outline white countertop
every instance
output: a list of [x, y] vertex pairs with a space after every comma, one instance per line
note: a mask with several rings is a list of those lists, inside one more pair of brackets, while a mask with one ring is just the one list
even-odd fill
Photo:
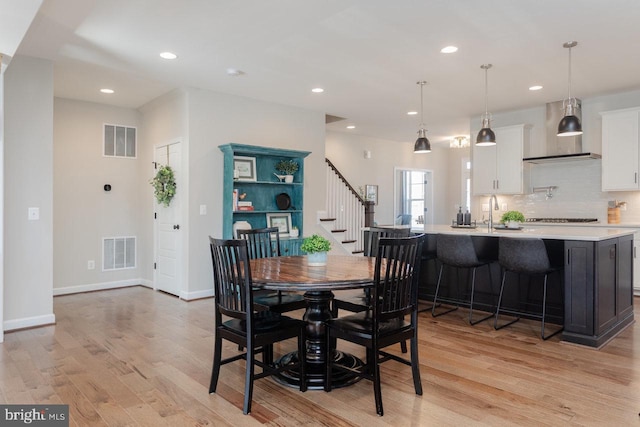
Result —
[[508, 237], [554, 239], [561, 240], [598, 241], [629, 235], [633, 235], [636, 230], [635, 228], [612, 227], [577, 226], [554, 225], [553, 227], [545, 226], [531, 225], [525, 224], [521, 230], [488, 230], [487, 224], [480, 224], [475, 229], [467, 228], [454, 228], [449, 225], [425, 225], [424, 229], [417, 228], [413, 228], [412, 231], [417, 232], [423, 232], [429, 234], [466, 234], [474, 236]]

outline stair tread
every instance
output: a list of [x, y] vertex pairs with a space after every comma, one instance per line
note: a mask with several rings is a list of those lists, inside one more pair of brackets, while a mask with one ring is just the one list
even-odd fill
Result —
[[344, 232], [347, 230], [345, 229], [335, 229], [330, 231], [333, 233], [337, 233]]
[[342, 243], [344, 244], [353, 243], [357, 241], [355, 240], [343, 240]]
[[337, 219], [335, 218], [321, 218], [320, 221], [323, 222], [335, 221]]
[[353, 253], [351, 254], [357, 254], [364, 253], [364, 250], [356, 250], [351, 252]]

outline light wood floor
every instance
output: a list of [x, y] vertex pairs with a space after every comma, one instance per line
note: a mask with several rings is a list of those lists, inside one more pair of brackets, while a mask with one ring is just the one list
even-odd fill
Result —
[[[244, 425], [409, 426], [592, 425], [611, 426], [640, 425], [640, 325], [635, 323], [600, 351], [563, 343], [556, 336], [545, 343], [538, 338], [539, 322], [525, 321], [496, 332], [488, 321], [472, 327], [465, 323], [466, 309], [433, 319], [429, 313], [420, 314], [420, 357], [424, 396], [415, 396], [409, 367], [391, 361], [382, 365], [384, 417], [376, 416], [371, 382], [366, 381], [329, 393], [286, 388], [267, 378], [256, 381], [252, 414], [242, 416], [243, 361], [223, 366], [217, 394], [208, 395], [213, 343], [212, 299], [188, 302], [141, 287], [56, 297], [53, 302], [58, 325], [5, 334], [5, 343], [0, 345], [0, 402], [5, 403], [69, 403], [72, 425], [109, 426], [134, 425], [149, 426]], [[294, 349], [296, 343], [290, 341], [275, 349], [277, 355]], [[363, 356], [362, 350], [340, 343], [340, 347]], [[233, 345], [226, 346], [225, 355], [236, 351]], [[640, 312], [640, 301], [636, 301], [636, 317]]]

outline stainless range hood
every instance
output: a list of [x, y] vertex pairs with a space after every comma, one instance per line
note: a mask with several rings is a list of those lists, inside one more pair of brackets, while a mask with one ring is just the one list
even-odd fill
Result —
[[[562, 137], [557, 137], [557, 130], [558, 124], [563, 117], [564, 113], [562, 106], [562, 101], [555, 102], [546, 104], [546, 154], [543, 156], [523, 158], [523, 162], [538, 164], [542, 163], [561, 162], [580, 160], [599, 159], [601, 158], [600, 154], [582, 151], [582, 135]], [[581, 121], [581, 101], [577, 100], [578, 109], [574, 112]]]

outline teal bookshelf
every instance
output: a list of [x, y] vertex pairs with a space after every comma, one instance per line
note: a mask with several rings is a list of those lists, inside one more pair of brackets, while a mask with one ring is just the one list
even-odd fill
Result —
[[[293, 238], [281, 234], [281, 255], [298, 255], [303, 233], [304, 160], [311, 152], [230, 143], [218, 146], [224, 155], [223, 174], [223, 238], [228, 239], [233, 238], [233, 224], [238, 221], [247, 221], [253, 229], [267, 227], [267, 214], [276, 215], [291, 214], [291, 225], [297, 227], [299, 231], [299, 238]], [[282, 182], [273, 174], [277, 172], [274, 165], [281, 160], [295, 160], [300, 168], [294, 174], [293, 182], [289, 183]], [[246, 195], [243, 201], [251, 201], [254, 210], [250, 211], [236, 210], [234, 204], [234, 190]], [[243, 157], [242, 162], [249, 165], [251, 170], [244, 176], [238, 179], [234, 178], [234, 157]], [[276, 197], [282, 193], [288, 194], [290, 201], [290, 208], [282, 210], [276, 205]], [[255, 158], [255, 169], [253, 169], [253, 163]]]

